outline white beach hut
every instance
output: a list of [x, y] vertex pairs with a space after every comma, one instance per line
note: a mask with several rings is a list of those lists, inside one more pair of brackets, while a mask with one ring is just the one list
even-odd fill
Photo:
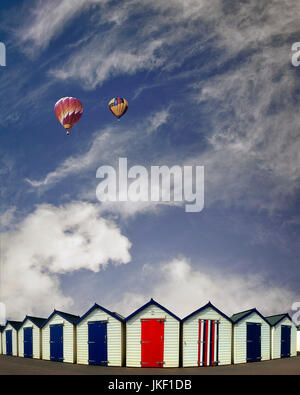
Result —
[[18, 331], [18, 337], [19, 351], [18, 355], [21, 357], [28, 358], [42, 359], [42, 343], [41, 328], [47, 319], [29, 316], [26, 316], [20, 327]]
[[55, 310], [53, 312], [45, 322], [42, 327], [42, 359], [61, 362], [76, 363], [76, 328], [75, 324], [79, 319], [81, 317]]
[[124, 318], [118, 314], [110, 311], [103, 307], [97, 304], [96, 304], [82, 316], [76, 324], [77, 352], [77, 363], [82, 364], [109, 366], [122, 366], [125, 362], [125, 329]]
[[230, 318], [233, 322], [233, 364], [269, 360], [270, 358], [270, 325], [263, 315], [254, 308], [249, 310], [235, 314]]
[[297, 329], [297, 352], [300, 352], [300, 326], [298, 326]]
[[3, 354], [15, 356], [18, 356], [18, 331], [22, 323], [23, 322], [15, 321], [7, 321], [7, 322], [3, 330], [2, 335]]
[[152, 299], [125, 319], [126, 325], [126, 366], [131, 367], [179, 367], [180, 327], [180, 320], [177, 316]]
[[265, 317], [271, 326], [271, 359], [281, 358], [295, 356], [297, 355], [297, 329], [295, 325], [288, 314], [281, 314], [272, 316]]
[[231, 364], [232, 356], [232, 320], [209, 302], [204, 306], [193, 312], [182, 320], [182, 367], [197, 366], [211, 366]]

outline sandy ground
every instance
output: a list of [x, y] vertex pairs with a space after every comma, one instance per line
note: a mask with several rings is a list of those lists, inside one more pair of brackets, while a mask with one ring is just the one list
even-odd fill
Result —
[[190, 375], [283, 375], [300, 375], [300, 354], [296, 357], [253, 363], [215, 367], [175, 368], [137, 368], [115, 367], [108, 367], [81, 365], [55, 362], [0, 355], [0, 375], [94, 375]]

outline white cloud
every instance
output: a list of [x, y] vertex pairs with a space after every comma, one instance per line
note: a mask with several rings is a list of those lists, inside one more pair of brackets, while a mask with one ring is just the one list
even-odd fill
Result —
[[10, 225], [13, 221], [16, 210], [17, 209], [16, 206], [12, 206], [5, 210], [0, 216], [0, 228], [5, 228]]
[[184, 257], [179, 257], [159, 266], [144, 266], [145, 276], [141, 281], [147, 280], [147, 290], [142, 293], [128, 292], [122, 296], [122, 300], [115, 302], [114, 308], [122, 314], [128, 315], [152, 298], [163, 305], [182, 318], [201, 307], [209, 301], [226, 314], [230, 316], [234, 313], [255, 307], [264, 315], [288, 312], [293, 302], [298, 300], [299, 296], [288, 289], [266, 282], [262, 275], [256, 274], [251, 275], [235, 274], [222, 270], [208, 270], [206, 265], [201, 264], [196, 268], [192, 267], [188, 259]]
[[3, 278], [2, 287], [2, 297], [6, 305], [8, 316], [20, 319], [26, 314], [49, 314], [53, 308], [62, 309], [69, 309], [72, 305], [72, 299], [61, 289], [58, 274], [70, 273], [82, 269], [97, 272], [107, 266], [110, 262], [118, 264], [127, 264], [131, 259], [129, 251], [131, 243], [121, 232], [119, 228], [111, 221], [104, 220], [99, 214], [99, 205], [80, 202], [74, 202], [67, 205], [57, 207], [45, 204], [37, 206], [35, 211], [28, 216], [11, 230], [2, 234], [3, 251], [2, 274]]

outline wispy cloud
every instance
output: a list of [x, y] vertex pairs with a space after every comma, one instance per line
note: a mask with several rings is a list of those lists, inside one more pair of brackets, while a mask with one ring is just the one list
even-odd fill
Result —
[[155, 132], [158, 128], [166, 123], [168, 118], [170, 114], [169, 108], [168, 108], [157, 112], [154, 116], [150, 118], [150, 126], [151, 127], [147, 128], [147, 133], [151, 133]]
[[[152, 2], [147, 0], [142, 4], [137, 0], [125, 2], [120, 6], [115, 7], [109, 3], [102, 5], [102, 12], [99, 18], [99, 27], [108, 22], [112, 24], [108, 32], [100, 30], [94, 32], [94, 36], [91, 40], [80, 47], [65, 61], [57, 67], [50, 70], [50, 76], [60, 80], [75, 80], [86, 89], [94, 89], [113, 77], [121, 75], [132, 75], [137, 72], [144, 71], [162, 70], [169, 71], [179, 66], [188, 58], [203, 50], [203, 45], [208, 39], [208, 31], [202, 43], [196, 38], [202, 31], [212, 8], [206, 0], [197, 3], [192, 0], [188, 0], [184, 3], [177, 1], [170, 3], [166, 6], [163, 1]], [[198, 19], [203, 25], [197, 28], [192, 24]], [[183, 43], [180, 53], [175, 49]], [[135, 26], [134, 30], [130, 29], [130, 25]], [[156, 21], [155, 26], [152, 20]]]
[[87, 151], [82, 154], [79, 154], [75, 156], [72, 156], [64, 160], [57, 168], [46, 175], [45, 178], [39, 181], [35, 180], [25, 179], [31, 186], [36, 188], [45, 186], [46, 187], [50, 187], [67, 177], [71, 175], [78, 174], [82, 173], [88, 169], [93, 165], [95, 165], [97, 160], [99, 160], [99, 154], [102, 153], [101, 160], [103, 160], [109, 156], [109, 150], [103, 148], [108, 146], [107, 145], [111, 144], [111, 128], [107, 129], [92, 141]]
[[[147, 134], [152, 133], [160, 127], [165, 124], [169, 115], [169, 109], [160, 110], [151, 114], [145, 119], [141, 119], [138, 125], [136, 123], [134, 128], [130, 126], [126, 128], [119, 125], [116, 127], [108, 127], [94, 134], [91, 139], [86, 151], [75, 156], [72, 156], [66, 159], [54, 170], [49, 173], [41, 180], [37, 180], [25, 179], [33, 188], [48, 187], [52, 187], [57, 183], [69, 176], [81, 174], [94, 166], [95, 173], [100, 164], [108, 164], [115, 165], [119, 157], [123, 155], [128, 156], [134, 152], [137, 146], [141, 147], [147, 138]], [[132, 141], [136, 142], [133, 145]]]
[[31, 54], [47, 47], [51, 40], [61, 34], [71, 20], [91, 2], [90, 0], [56, 0], [46, 3], [40, 0], [35, 2], [34, 6], [29, 7], [29, 12], [25, 22], [16, 32], [19, 41], [25, 45], [24, 49]]
[[64, 80], [73, 79], [77, 81], [81, 81], [83, 86], [88, 89], [93, 89], [102, 84], [106, 80], [111, 77], [115, 77], [119, 75], [132, 75], [139, 71], [147, 69], [148, 70], [154, 69], [158, 67], [162, 64], [162, 59], [155, 55], [156, 50], [160, 48], [162, 44], [161, 40], [152, 41], [136, 47], [132, 45], [130, 49], [128, 45], [121, 46], [117, 44], [119, 38], [112, 39], [109, 41], [100, 41], [97, 36], [91, 43], [87, 45], [65, 63], [64, 66], [50, 71], [50, 75], [60, 80]]
[[202, 82], [194, 87], [199, 91], [198, 100], [202, 110], [214, 115], [210, 119], [210, 127], [212, 131], [207, 138], [210, 150], [197, 158], [207, 164], [209, 175], [208, 182], [212, 184], [219, 184], [218, 190], [222, 189], [222, 194], [216, 191], [220, 198], [228, 203], [238, 197], [241, 204], [248, 204], [267, 209], [282, 208], [287, 204], [286, 198], [294, 197], [299, 188], [300, 160], [300, 136], [298, 129], [300, 118], [293, 97], [296, 77], [294, 71], [290, 69], [288, 64], [289, 60], [288, 55], [283, 48], [278, 48], [266, 47], [263, 51], [249, 57], [247, 61], [235, 70], [230, 70], [217, 76]]

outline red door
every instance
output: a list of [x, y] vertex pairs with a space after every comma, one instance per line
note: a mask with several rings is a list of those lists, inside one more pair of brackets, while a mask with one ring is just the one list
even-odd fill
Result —
[[141, 319], [141, 367], [163, 367], [163, 360], [164, 338], [164, 320], [160, 319]]

